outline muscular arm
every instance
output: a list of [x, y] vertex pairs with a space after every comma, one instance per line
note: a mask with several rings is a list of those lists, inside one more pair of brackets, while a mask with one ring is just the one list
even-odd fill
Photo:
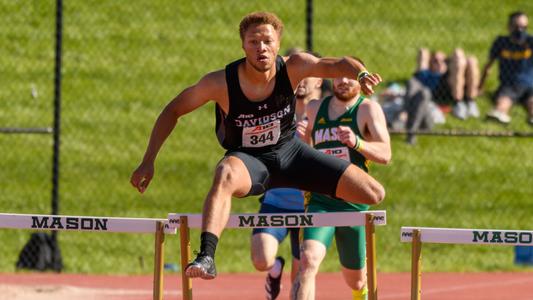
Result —
[[130, 180], [131, 184], [142, 193], [146, 190], [154, 174], [154, 162], [161, 147], [175, 127], [179, 118], [184, 115], [198, 108], [206, 103], [210, 100], [215, 100], [226, 112], [228, 107], [227, 100], [227, 92], [225, 86], [224, 71], [217, 71], [206, 75], [196, 84], [185, 89], [176, 97], [168, 103], [158, 117], [152, 130], [148, 145], [141, 163], [133, 173]]
[[156, 121], [151, 134], [149, 142], [143, 161], [154, 161], [162, 145], [173, 130], [176, 125], [179, 118], [198, 108], [206, 103], [210, 100], [218, 100], [221, 88], [219, 83], [221, 74], [214, 72], [206, 75], [197, 83], [185, 89], [181, 93], [168, 103], [159, 116]]
[[361, 105], [359, 110], [357, 119], [358, 121], [358, 126], [363, 135], [364, 141], [363, 147], [358, 151], [368, 159], [377, 163], [383, 164], [387, 164], [390, 162], [392, 153], [391, 152], [390, 137], [386, 125], [386, 121], [382, 110], [378, 103], [366, 99]]
[[[366, 69], [361, 63], [352, 57], [332, 58], [319, 58], [307, 53], [300, 53], [291, 55], [287, 61], [287, 71], [293, 87], [294, 89], [302, 79], [308, 77], [330, 78], [345, 77], [353, 79], [357, 79], [357, 75], [362, 71]], [[371, 95], [373, 92], [373, 87], [381, 82], [381, 77], [377, 74], [373, 74], [365, 77], [361, 80], [361, 90], [367, 95]]]

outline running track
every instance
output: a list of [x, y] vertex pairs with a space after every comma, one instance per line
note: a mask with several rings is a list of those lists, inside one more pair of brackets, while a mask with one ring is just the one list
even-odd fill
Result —
[[[69, 299], [104, 299], [143, 300], [151, 299], [152, 276], [123, 276], [89, 275], [40, 273], [0, 274], [0, 299], [7, 299], [5, 294], [1, 294], [3, 290], [20, 291], [20, 295], [28, 295], [28, 289], [33, 293], [31, 298], [18, 297], [16, 292], [14, 299], [60, 299], [52, 294], [62, 290], [62, 295], [72, 293]], [[422, 299], [441, 300], [471, 300], [475, 299], [492, 300], [510, 299], [515, 300], [533, 300], [533, 273], [527, 272], [518, 273], [423, 273], [422, 278]], [[209, 281], [193, 280], [193, 299], [243, 300], [252, 299], [264, 299], [262, 292], [263, 288], [264, 276], [260, 274], [221, 274], [217, 279]], [[410, 299], [410, 275], [406, 273], [379, 273], [378, 278], [379, 299]], [[317, 282], [317, 299], [350, 299], [350, 293], [344, 283], [340, 273], [320, 273]], [[165, 275], [165, 299], [181, 299], [180, 278], [176, 275]], [[288, 289], [284, 287], [280, 299], [288, 299]], [[283, 279], [284, 286], [289, 287], [287, 272]]]

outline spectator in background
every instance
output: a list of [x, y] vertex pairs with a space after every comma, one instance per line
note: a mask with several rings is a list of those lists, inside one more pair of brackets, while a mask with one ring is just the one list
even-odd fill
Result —
[[475, 99], [477, 96], [479, 80], [478, 62], [476, 58], [472, 56], [466, 57], [462, 49], [456, 48], [453, 53], [448, 59], [442, 51], [437, 51], [430, 53], [428, 49], [422, 48], [418, 52], [417, 67], [414, 77], [418, 79], [422, 84], [430, 89], [435, 102], [440, 105], [446, 105], [453, 104], [452, 114], [459, 119], [466, 119], [469, 117], [479, 117], [479, 111]]
[[453, 105], [452, 114], [456, 117], [463, 120], [469, 117], [479, 117], [479, 111], [475, 99], [478, 89], [479, 76], [477, 59], [473, 57], [466, 57], [462, 49], [456, 48], [451, 57], [447, 58], [443, 52], [437, 51], [430, 53], [428, 49], [422, 48], [418, 51], [417, 64], [417, 69], [413, 77], [408, 81], [405, 99], [405, 108], [408, 115], [406, 128], [410, 133], [407, 137], [407, 142], [413, 144], [416, 140], [412, 133], [420, 129], [431, 129], [439, 116], [439, 112], [435, 110], [435, 103], [445, 108], [449, 103]]
[[488, 61], [484, 67], [482, 73], [479, 89], [481, 91], [487, 76], [492, 65], [496, 59], [499, 61], [499, 78], [500, 84], [494, 96], [494, 108], [487, 114], [487, 118], [492, 119], [504, 124], [510, 123], [511, 119], [509, 115], [509, 111], [514, 103], [519, 102], [526, 106], [528, 113], [528, 123], [533, 126], [533, 36], [527, 34], [528, 18], [525, 13], [518, 11], [509, 15], [508, 24], [509, 36], [498, 36], [491, 46]]
[[[252, 233], [251, 244], [251, 256], [254, 267], [259, 271], [268, 271], [265, 286], [266, 299], [276, 299], [280, 293], [282, 272], [285, 264], [285, 259], [281, 256], [276, 256], [280, 243], [290, 234], [291, 249], [292, 257], [291, 282], [294, 281], [299, 265], [300, 254], [299, 251], [299, 228], [275, 228], [254, 228]], [[275, 188], [266, 191], [260, 199], [261, 205], [259, 213], [300, 213], [304, 212], [304, 198], [303, 191], [292, 188]], [[320, 99], [322, 78], [309, 77], [303, 79], [299, 84], [295, 93], [296, 102], [295, 113], [295, 122], [306, 122], [306, 106], [309, 101], [315, 99]]]
[[381, 105], [384, 113], [388, 129], [399, 130], [405, 129], [405, 124], [407, 117], [404, 107], [405, 87], [396, 82], [392, 82], [388, 84], [386, 89], [379, 93], [378, 97], [378, 101]]

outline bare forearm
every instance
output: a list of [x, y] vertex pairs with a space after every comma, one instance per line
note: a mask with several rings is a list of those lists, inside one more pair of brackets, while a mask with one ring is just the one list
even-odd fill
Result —
[[353, 79], [357, 79], [358, 74], [362, 71], [366, 70], [366, 68], [357, 60], [350, 57], [344, 57], [338, 61], [335, 65], [336, 65], [336, 69], [338, 69], [339, 74], [336, 76], [332, 76], [332, 78], [339, 77], [345, 77]]
[[381, 164], [388, 164], [391, 159], [391, 150], [390, 143], [382, 142], [363, 142], [362, 146], [359, 148], [358, 152], [359, 152], [368, 159], [374, 162]]
[[342, 58], [324, 58], [322, 59], [328, 67], [323, 69], [324, 73], [320, 77], [329, 78], [345, 77], [353, 79], [357, 79], [357, 75], [362, 71], [367, 69], [358, 61], [350, 57], [344, 57]]
[[163, 144], [175, 127], [177, 122], [177, 117], [175, 113], [174, 114], [168, 105], [161, 113], [158, 118], [152, 130], [148, 146], [143, 159], [144, 162], [151, 162], [155, 161], [157, 155], [160, 149]]

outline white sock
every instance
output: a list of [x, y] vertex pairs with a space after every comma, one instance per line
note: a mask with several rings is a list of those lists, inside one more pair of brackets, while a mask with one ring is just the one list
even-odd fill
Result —
[[271, 277], [276, 278], [280, 276], [282, 269], [282, 265], [280, 261], [281, 260], [276, 259], [274, 264], [272, 268], [268, 272]]

